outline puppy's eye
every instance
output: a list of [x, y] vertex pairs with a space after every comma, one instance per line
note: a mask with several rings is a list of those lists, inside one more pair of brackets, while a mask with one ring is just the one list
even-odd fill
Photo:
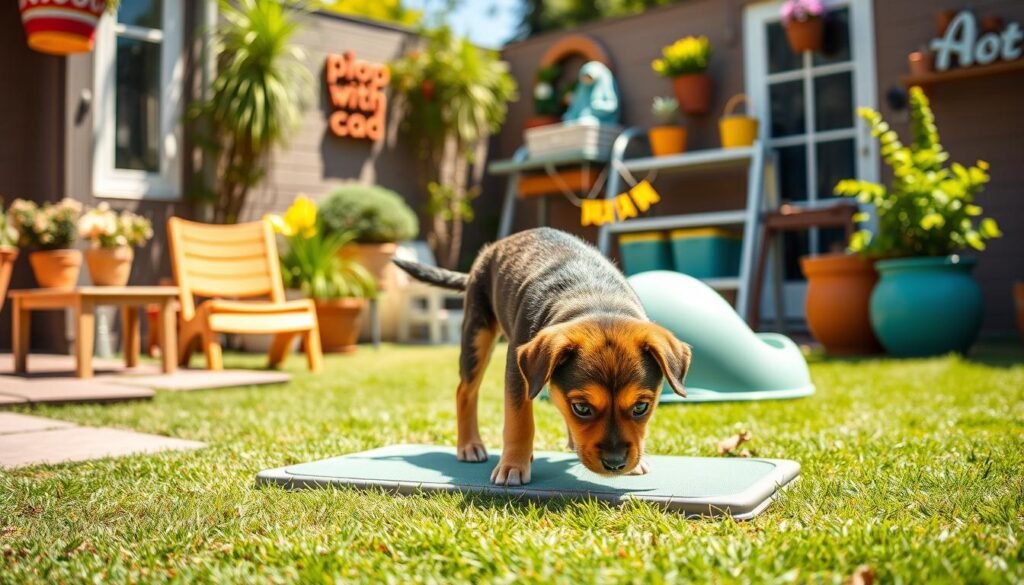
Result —
[[632, 411], [632, 415], [637, 418], [643, 417], [649, 411], [650, 407], [650, 403], [645, 402], [641, 402], [634, 405]]
[[593, 414], [593, 410], [591, 406], [585, 403], [576, 402], [571, 404], [571, 409], [575, 415], [581, 418], [590, 418]]

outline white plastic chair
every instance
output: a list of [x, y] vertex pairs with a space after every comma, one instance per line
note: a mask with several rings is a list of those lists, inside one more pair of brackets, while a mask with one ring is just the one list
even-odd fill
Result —
[[[463, 293], [439, 288], [415, 280], [399, 269], [397, 278], [398, 286], [395, 293], [401, 295], [398, 329], [398, 341], [402, 343], [413, 341], [412, 332], [414, 328], [425, 327], [427, 332], [427, 342], [434, 344], [460, 342], [463, 313], [462, 309], [446, 308], [456, 303], [462, 307]], [[413, 241], [401, 244], [396, 254], [397, 258], [433, 266], [437, 265], [434, 255], [425, 241]]]

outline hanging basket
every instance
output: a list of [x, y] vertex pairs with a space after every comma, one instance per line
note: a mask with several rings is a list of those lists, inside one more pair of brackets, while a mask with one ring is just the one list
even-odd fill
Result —
[[[758, 120], [749, 114], [752, 109], [748, 96], [744, 94], [737, 94], [728, 101], [723, 112], [723, 116], [719, 122], [722, 148], [731, 148], [748, 147], [752, 145], [758, 136]], [[733, 114], [734, 110], [741, 102], [745, 104], [747, 114], [743, 115]]]
[[34, 50], [45, 53], [60, 56], [91, 51], [93, 49], [96, 27], [106, 7], [107, 0], [19, 0], [19, 8], [29, 47]]

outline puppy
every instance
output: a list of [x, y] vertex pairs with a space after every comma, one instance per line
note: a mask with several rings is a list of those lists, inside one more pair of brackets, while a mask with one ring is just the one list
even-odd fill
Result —
[[648, 465], [642, 460], [646, 427], [657, 404], [663, 377], [677, 394], [685, 396], [682, 383], [691, 359], [690, 348], [665, 329], [649, 321], [639, 301], [620, 271], [595, 249], [575, 236], [549, 228], [536, 228], [513, 235], [484, 248], [467, 274], [395, 259], [396, 264], [419, 281], [465, 292], [459, 383], [456, 395], [458, 430], [457, 456], [460, 461], [485, 462], [488, 457], [479, 432], [477, 414], [478, 392], [483, 374], [500, 332], [509, 340], [505, 380], [504, 444], [501, 457], [490, 478], [493, 484], [515, 486], [530, 482], [534, 435], [532, 400], [548, 384], [552, 401], [566, 420], [570, 445], [586, 468], [600, 474], [647, 473]]

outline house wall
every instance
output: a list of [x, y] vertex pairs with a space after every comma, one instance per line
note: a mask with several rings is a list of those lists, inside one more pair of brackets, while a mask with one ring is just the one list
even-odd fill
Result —
[[[669, 82], [653, 74], [649, 62], [659, 55], [662, 47], [685, 35], [707, 35], [715, 51], [709, 71], [715, 87], [710, 115], [686, 119], [691, 151], [718, 146], [717, 120], [728, 97], [744, 91], [743, 18], [746, 1], [690, 0], [630, 17], [590, 24], [573, 30], [542, 35], [506, 47], [502, 53], [520, 87], [520, 101], [510, 105], [507, 125], [492, 143], [492, 160], [509, 158], [522, 143], [522, 127], [532, 112], [531, 91], [537, 64], [544, 52], [566, 34], [583, 33], [602, 43], [611, 56], [623, 101], [623, 125], [648, 127], [654, 123], [648, 108], [655, 95], [673, 95]], [[1024, 172], [1014, 138], [1024, 134], [1024, 117], [1020, 113], [1020, 96], [1024, 94], [1024, 74], [1017, 72], [954, 82], [929, 88], [943, 142], [955, 160], [970, 162], [980, 158], [991, 163], [992, 182], [978, 202], [1001, 224], [1006, 237], [989, 243], [976, 273], [985, 298], [984, 330], [990, 333], [1007, 333], [1014, 327], [1011, 282], [1024, 278], [1024, 212], [1018, 196], [1024, 186]], [[942, 8], [963, 8], [963, 0], [909, 0], [902, 2], [874, 2], [878, 106], [901, 134], [908, 132], [906, 111], [893, 112], [885, 97], [892, 90], [905, 90], [900, 77], [906, 73], [906, 54], [928, 44], [935, 33], [935, 13]], [[656, 185], [663, 196], [658, 213], [667, 214], [741, 207], [745, 184], [742, 173], [681, 178], [661, 177]], [[596, 241], [596, 228], [580, 228], [578, 209], [559, 196], [550, 197], [550, 225], [577, 233], [591, 241]], [[478, 216], [495, 226], [506, 184], [503, 178], [491, 176], [479, 204]], [[1009, 21], [1024, 22], [1024, 3], [1013, 0], [972, 1], [971, 7], [980, 14], [999, 14]], [[536, 226], [536, 200], [518, 201], [515, 230]], [[479, 229], [473, 234], [480, 242], [494, 237], [495, 229]]]

